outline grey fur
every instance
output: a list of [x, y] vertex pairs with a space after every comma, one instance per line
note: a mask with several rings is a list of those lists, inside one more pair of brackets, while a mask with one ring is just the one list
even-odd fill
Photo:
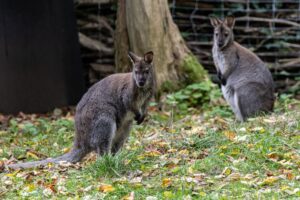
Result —
[[211, 18], [211, 23], [214, 27], [214, 43], [212, 52], [213, 54], [213, 58], [222, 86], [221, 85], [222, 92], [227, 102], [228, 102], [239, 121], [245, 121], [246, 119], [262, 112], [272, 112], [275, 99], [274, 94], [274, 84], [272, 76], [269, 70], [263, 62], [252, 52], [234, 41], [233, 27], [234, 25], [234, 18], [231, 16], [226, 18], [223, 23], [220, 19]]
[[116, 154], [123, 145], [129, 134], [133, 120], [137, 120], [137, 123], [142, 123], [146, 114], [148, 104], [156, 89], [156, 81], [154, 69], [152, 64], [153, 52], [148, 52], [142, 58], [130, 52], [129, 56], [133, 62], [133, 72], [116, 74], [109, 76], [100, 81], [91, 87], [85, 94], [77, 105], [75, 117], [75, 129], [76, 133], [73, 147], [70, 152], [57, 158], [49, 159], [33, 162], [8, 165], [9, 168], [30, 168], [46, 164], [50, 162], [57, 163], [64, 161], [75, 163], [80, 161], [84, 157], [91, 151], [96, 151], [99, 156], [110, 153]]

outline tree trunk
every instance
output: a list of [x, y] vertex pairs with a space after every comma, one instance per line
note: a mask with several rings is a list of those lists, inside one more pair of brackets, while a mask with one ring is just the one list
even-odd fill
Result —
[[163, 89], [166, 87], [176, 88], [182, 83], [200, 81], [207, 78], [207, 73], [198, 62], [187, 47], [176, 25], [173, 21], [169, 9], [167, 0], [120, 0], [118, 6], [117, 23], [116, 21], [115, 50], [116, 50], [115, 59], [116, 69], [120, 72], [127, 71], [131, 69], [127, 56], [129, 50], [141, 55], [148, 51], [154, 51], [154, 62], [158, 85], [158, 88]]

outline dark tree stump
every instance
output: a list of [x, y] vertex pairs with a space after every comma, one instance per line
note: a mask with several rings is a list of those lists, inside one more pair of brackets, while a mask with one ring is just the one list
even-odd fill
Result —
[[21, 111], [26, 113], [39, 112], [46, 112], [56, 107], [76, 104], [83, 92], [84, 88], [83, 76], [80, 57], [79, 46], [75, 17], [72, 0], [33, 0], [29, 1], [9, 0], [0, 0], [0, 113], [16, 113]]

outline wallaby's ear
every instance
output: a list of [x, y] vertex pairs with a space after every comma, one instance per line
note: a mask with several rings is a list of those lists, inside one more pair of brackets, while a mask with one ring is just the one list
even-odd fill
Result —
[[139, 57], [132, 52], [129, 51], [128, 56], [133, 64], [134, 63], [135, 63], [140, 60]]
[[225, 23], [229, 28], [233, 29], [233, 28], [235, 24], [235, 20], [234, 16], [230, 15], [231, 16], [227, 16], [225, 19]]
[[222, 21], [216, 17], [212, 16], [211, 18], [210, 16], [210, 21], [212, 26], [215, 27], [217, 27], [220, 23], [221, 25]]
[[152, 63], [153, 59], [153, 53], [154, 52], [150, 51], [144, 54], [144, 61], [149, 64]]

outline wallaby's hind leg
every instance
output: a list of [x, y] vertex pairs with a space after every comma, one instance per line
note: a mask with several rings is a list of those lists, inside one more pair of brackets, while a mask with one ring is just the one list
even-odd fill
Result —
[[237, 98], [237, 104], [244, 120], [245, 120], [249, 117], [253, 117], [261, 112], [263, 112], [268, 111], [268, 107], [270, 107], [266, 104], [270, 104], [267, 100], [268, 97], [266, 95], [267, 92], [263, 85], [259, 84], [253, 84], [255, 83], [251, 84], [250, 84], [245, 87], [238, 90], [236, 96], [237, 94], [236, 100]]
[[115, 138], [113, 141], [112, 148], [112, 154], [116, 154], [120, 149], [123, 145], [128, 137], [129, 134], [131, 129], [132, 122], [131, 121], [125, 124], [117, 130]]
[[116, 124], [113, 119], [103, 118], [99, 118], [101, 119], [98, 119], [93, 128], [91, 136], [91, 145], [93, 149], [95, 149], [98, 155], [101, 156], [105, 154], [109, 154], [111, 151], [112, 141], [115, 135], [116, 129]]
[[239, 93], [235, 93], [233, 99], [233, 101], [235, 109], [233, 109], [234, 112], [236, 116], [237, 120], [242, 121], [240, 122], [244, 122], [245, 119], [243, 113], [242, 114], [242, 109], [240, 105], [240, 100], [238, 94]]

